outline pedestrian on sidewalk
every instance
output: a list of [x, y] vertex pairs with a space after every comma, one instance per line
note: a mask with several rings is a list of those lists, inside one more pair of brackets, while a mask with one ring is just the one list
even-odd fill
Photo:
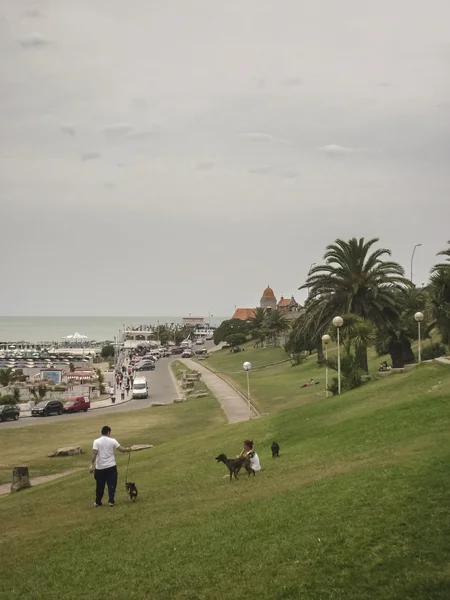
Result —
[[125, 392], [126, 390], [125, 385], [126, 384], [122, 383], [121, 390], [121, 401], [123, 402], [125, 398]]
[[112, 384], [110, 387], [109, 394], [110, 392], [110, 398], [112, 403], [115, 403], [115, 398], [116, 394], [115, 389]]
[[115, 493], [117, 485], [118, 474], [115, 457], [114, 453], [116, 449], [123, 453], [127, 453], [131, 452], [131, 448], [125, 448], [121, 446], [117, 440], [111, 437], [111, 428], [108, 426], [104, 426], [101, 431], [101, 437], [94, 440], [91, 464], [89, 472], [94, 472], [94, 477], [96, 481], [96, 498], [94, 504], [95, 508], [102, 506], [102, 501], [106, 484], [108, 488], [108, 494], [109, 506], [113, 507], [115, 503]]

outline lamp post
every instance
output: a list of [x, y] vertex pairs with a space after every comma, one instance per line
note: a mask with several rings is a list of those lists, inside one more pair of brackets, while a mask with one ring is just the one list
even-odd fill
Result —
[[337, 316], [333, 319], [332, 324], [336, 327], [337, 333], [337, 351], [338, 373], [338, 394], [342, 393], [341, 392], [341, 376], [340, 353], [340, 335], [339, 331], [341, 326], [343, 325], [343, 321], [342, 317], [338, 316]]
[[249, 419], [250, 421], [251, 417], [251, 403], [250, 388], [250, 384], [249, 373], [251, 369], [252, 366], [250, 362], [246, 361], [243, 365], [243, 368], [246, 372], [247, 376], [247, 381], [248, 399]]
[[329, 343], [331, 339], [329, 335], [327, 334], [326, 334], [322, 336], [322, 343], [325, 347], [325, 351], [326, 371], [325, 377], [326, 383], [326, 398], [328, 398], [328, 359], [327, 348]]
[[424, 317], [423, 313], [419, 312], [415, 312], [414, 318], [418, 324], [418, 363], [421, 364], [421, 321], [423, 321]]
[[416, 248], [421, 246], [422, 245], [420, 242], [418, 245], [417, 243], [414, 247], [411, 258], [411, 284], [413, 281], [413, 262], [416, 249]]

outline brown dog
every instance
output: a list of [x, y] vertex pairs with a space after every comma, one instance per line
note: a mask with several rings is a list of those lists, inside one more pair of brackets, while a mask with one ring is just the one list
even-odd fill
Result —
[[255, 474], [254, 470], [251, 467], [250, 459], [253, 455], [253, 453], [249, 453], [246, 457], [242, 455], [234, 459], [230, 459], [223, 453], [216, 457], [216, 462], [222, 462], [226, 465], [229, 470], [230, 476], [230, 482], [231, 482], [234, 474], [235, 479], [238, 479], [238, 474], [243, 465], [250, 477], [251, 473]]

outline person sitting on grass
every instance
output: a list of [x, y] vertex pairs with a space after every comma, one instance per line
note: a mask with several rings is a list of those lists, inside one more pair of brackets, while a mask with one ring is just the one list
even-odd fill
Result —
[[243, 449], [240, 456], [247, 457], [249, 453], [252, 453], [252, 457], [250, 459], [250, 465], [252, 469], [256, 472], [261, 471], [261, 467], [259, 457], [254, 449], [254, 445], [253, 441], [249, 440], [245, 440]]

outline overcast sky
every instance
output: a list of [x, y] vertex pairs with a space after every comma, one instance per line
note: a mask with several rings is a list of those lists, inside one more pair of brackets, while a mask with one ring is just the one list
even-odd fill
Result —
[[0, 305], [1, 315], [133, 315], [231, 314], [236, 306], [255, 306], [268, 283], [278, 295], [304, 297], [297, 289], [303, 283], [311, 263], [320, 261], [326, 245], [339, 237], [379, 237], [409, 274], [413, 245], [421, 243], [414, 262], [416, 284], [426, 280], [436, 252], [446, 247], [450, 234], [450, 7], [448, 0], [379, 0], [370, 3], [359, 0], [157, 0], [47, 0], [36, 6], [22, 0], [3, 0], [0, 9], [0, 254], [2, 263]]

